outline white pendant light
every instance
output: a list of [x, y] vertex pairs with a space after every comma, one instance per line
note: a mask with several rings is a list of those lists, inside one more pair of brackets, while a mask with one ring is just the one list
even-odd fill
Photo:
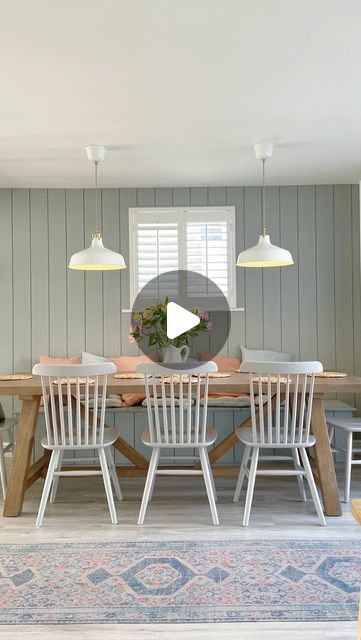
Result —
[[100, 145], [88, 145], [85, 149], [89, 160], [94, 162], [95, 170], [95, 186], [96, 208], [96, 230], [92, 235], [92, 242], [90, 247], [72, 255], [69, 264], [69, 269], [96, 271], [117, 270], [126, 268], [126, 264], [122, 255], [104, 247], [100, 227], [100, 222], [98, 200], [98, 181], [97, 176], [98, 164], [104, 159], [105, 153], [105, 147]]
[[285, 266], [294, 264], [292, 256], [289, 251], [270, 243], [270, 237], [267, 232], [265, 218], [265, 161], [272, 156], [273, 150], [273, 143], [258, 143], [254, 147], [256, 158], [262, 161], [263, 174], [262, 191], [262, 229], [258, 244], [240, 253], [237, 260], [237, 266], [244, 267], [274, 267]]

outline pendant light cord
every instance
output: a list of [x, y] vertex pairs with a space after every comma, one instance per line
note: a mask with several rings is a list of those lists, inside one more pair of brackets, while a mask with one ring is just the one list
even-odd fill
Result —
[[99, 206], [98, 199], [98, 161], [94, 161], [95, 169], [95, 202], [96, 224], [96, 233], [101, 235], [100, 222]]
[[267, 236], [266, 224], [265, 203], [265, 163], [266, 161], [264, 157], [262, 160], [262, 232], [263, 238], [266, 234]]

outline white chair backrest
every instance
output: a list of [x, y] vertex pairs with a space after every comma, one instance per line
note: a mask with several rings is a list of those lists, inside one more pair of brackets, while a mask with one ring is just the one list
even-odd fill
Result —
[[151, 442], [155, 444], [169, 444], [169, 446], [180, 444], [198, 445], [205, 441], [207, 424], [208, 385], [209, 373], [218, 371], [217, 365], [211, 361], [188, 370], [172, 368], [168, 368], [152, 363], [142, 363], [137, 367], [137, 371], [144, 373], [149, 426]]
[[[291, 444], [309, 441], [315, 373], [321, 372], [323, 368], [320, 362], [249, 362], [241, 363], [240, 371], [249, 373], [249, 379], [251, 402], [252, 435], [254, 442], [262, 444]], [[283, 417], [281, 417], [281, 405], [283, 405]], [[258, 418], [256, 414], [259, 410]]]
[[[90, 445], [102, 444], [104, 440], [104, 427], [106, 400], [107, 375], [116, 372], [115, 364], [109, 363], [82, 365], [54, 365], [36, 364], [33, 368], [33, 374], [41, 377], [43, 399], [47, 438], [49, 444], [61, 447], [62, 446], [86, 447]], [[90, 397], [92, 397], [92, 407], [90, 407]], [[98, 419], [98, 409], [101, 413]], [[94, 413], [90, 417], [90, 412]]]

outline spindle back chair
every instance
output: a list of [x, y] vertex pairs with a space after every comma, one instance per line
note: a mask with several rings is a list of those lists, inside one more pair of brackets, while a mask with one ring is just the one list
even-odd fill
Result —
[[208, 384], [209, 374], [217, 371], [217, 365], [212, 361], [204, 363], [198, 363], [192, 368], [186, 370], [174, 367], [170, 368], [154, 363], [141, 363], [136, 371], [144, 373], [148, 420], [148, 429], [143, 433], [142, 440], [145, 445], [153, 448], [139, 516], [138, 524], [143, 524], [147, 506], [152, 494], [156, 475], [161, 475], [165, 471], [158, 469], [161, 449], [171, 448], [175, 450], [174, 456], [166, 456], [174, 459], [186, 459], [190, 456], [180, 456], [179, 450], [191, 447], [198, 450], [201, 464], [201, 471], [191, 467], [185, 470], [171, 469], [166, 470], [167, 475], [203, 475], [214, 524], [219, 524], [216, 506], [214, 483], [207, 452], [207, 448], [215, 442], [217, 435], [214, 428], [209, 428], [207, 422]]
[[[105, 420], [107, 376], [117, 371], [114, 363], [106, 363], [67, 365], [37, 364], [33, 367], [33, 374], [41, 377], [46, 432], [46, 436], [41, 442], [43, 447], [52, 451], [39, 509], [36, 526], [41, 526], [47, 501], [51, 490], [50, 502], [55, 500], [59, 477], [69, 475], [102, 475], [112, 522], [117, 523], [115, 508], [110, 479], [111, 478], [118, 498], [122, 499], [114, 462], [110, 448], [117, 438], [117, 432], [113, 429], [105, 428]], [[101, 470], [61, 470], [64, 452], [70, 450], [95, 450], [99, 457]]]

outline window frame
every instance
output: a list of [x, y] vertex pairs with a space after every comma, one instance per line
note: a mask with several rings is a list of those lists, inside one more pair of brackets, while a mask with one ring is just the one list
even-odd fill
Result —
[[[235, 215], [235, 206], [226, 206], [172, 207], [135, 207], [129, 208], [129, 286], [130, 308], [131, 308], [138, 294], [136, 283], [137, 270], [136, 249], [136, 224], [140, 222], [148, 224], [154, 223], [175, 222], [179, 223], [178, 232], [178, 269], [187, 269], [186, 251], [182, 248], [182, 238], [186, 238], [186, 221], [196, 222], [207, 222], [218, 221], [227, 222], [229, 237], [228, 273], [229, 279], [229, 294], [227, 298], [230, 309], [235, 309], [237, 305], [236, 293], [236, 251], [235, 232], [236, 228]], [[194, 220], [186, 220], [194, 215]], [[167, 217], [165, 222], [163, 218], [165, 213]], [[144, 215], [148, 218], [145, 222]]]

